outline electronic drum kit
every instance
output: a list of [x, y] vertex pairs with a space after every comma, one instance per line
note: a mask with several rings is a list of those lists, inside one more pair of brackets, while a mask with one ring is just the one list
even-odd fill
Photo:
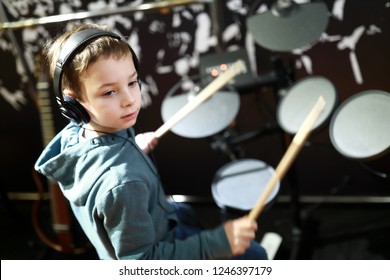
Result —
[[[329, 79], [321, 76], [308, 76], [293, 83], [278, 101], [276, 112], [277, 122], [282, 131], [290, 135], [296, 134], [319, 96], [325, 100], [325, 105], [311, 127], [310, 131], [319, 130], [329, 123], [329, 133], [332, 145], [341, 155], [353, 160], [364, 161], [380, 157], [390, 151], [390, 93], [378, 90], [369, 90], [356, 94], [339, 104], [337, 89]], [[290, 51], [296, 48], [311, 44], [317, 40], [325, 29], [328, 21], [328, 14], [325, 4], [319, 1], [299, 5], [292, 1], [278, 1], [269, 11], [251, 16], [247, 18], [247, 26], [258, 44], [266, 48], [277, 51]], [[219, 208], [228, 211], [248, 212], [252, 209], [263, 192], [265, 187], [275, 173], [275, 168], [260, 160], [248, 158], [241, 158], [233, 160], [220, 168], [214, 176], [211, 187], [213, 199]], [[203, 138], [218, 134], [224, 131], [236, 117], [240, 106], [240, 96], [233, 88], [224, 88], [213, 95], [179, 123], [171, 128], [172, 132], [182, 137], [193, 138]], [[163, 120], [167, 121], [198, 92], [201, 83], [195, 81], [193, 89], [178, 94], [181, 82], [175, 85], [171, 91], [163, 100], [161, 110]], [[280, 187], [280, 180], [277, 180], [265, 201], [267, 205], [275, 199]]]

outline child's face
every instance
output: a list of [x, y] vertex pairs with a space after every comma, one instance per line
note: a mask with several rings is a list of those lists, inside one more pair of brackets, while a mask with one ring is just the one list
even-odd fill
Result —
[[133, 126], [136, 122], [139, 111], [141, 107], [141, 91], [137, 80], [138, 74], [136, 71], [131, 55], [130, 54], [119, 59], [111, 58], [105, 59], [101, 59], [91, 65], [81, 74], [82, 92], [82, 99], [80, 102], [86, 109], [91, 117], [91, 122], [89, 123], [94, 129], [111, 133], [117, 131]]

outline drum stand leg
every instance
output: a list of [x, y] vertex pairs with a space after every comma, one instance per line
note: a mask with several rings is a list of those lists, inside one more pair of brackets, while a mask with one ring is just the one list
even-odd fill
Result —
[[229, 143], [228, 139], [237, 134], [233, 129], [226, 129], [226, 130], [219, 134], [213, 135], [215, 136], [210, 137], [210, 145], [213, 150], [220, 152], [224, 155], [226, 156], [232, 161], [243, 157], [243, 151], [240, 146], [232, 145]]
[[299, 258], [303, 232], [302, 226], [301, 207], [299, 199], [300, 195], [300, 191], [297, 182], [296, 173], [293, 166], [291, 166], [290, 170], [287, 175], [286, 178], [289, 182], [291, 198], [292, 217], [291, 248], [290, 259], [297, 259]]
[[[300, 197], [301, 196], [298, 177], [297, 173], [296, 164], [292, 163], [289, 170], [286, 174], [285, 179], [287, 184], [289, 188], [291, 203], [292, 224], [291, 225], [291, 244], [290, 259], [310, 259], [311, 255], [312, 242], [316, 237], [316, 228], [317, 230], [316, 222], [309, 218], [306, 213], [302, 211]], [[290, 136], [286, 134], [282, 134], [282, 141], [287, 148], [291, 141]]]
[[223, 133], [215, 135], [211, 137], [211, 147], [215, 150], [217, 150], [228, 156], [229, 160], [235, 160], [244, 157], [243, 151], [240, 145], [272, 133], [280, 133], [280, 128], [276, 122], [267, 122], [263, 126], [253, 130], [242, 133], [238, 133], [232, 129], [226, 129]]
[[299, 259], [304, 260], [311, 259], [314, 242], [318, 236], [317, 230], [318, 228], [318, 221], [308, 216], [306, 211], [302, 211], [300, 199], [300, 190], [294, 165], [292, 165], [289, 172], [286, 175], [286, 179], [288, 182], [291, 198], [292, 223], [291, 236], [291, 244], [290, 259], [294, 260]]

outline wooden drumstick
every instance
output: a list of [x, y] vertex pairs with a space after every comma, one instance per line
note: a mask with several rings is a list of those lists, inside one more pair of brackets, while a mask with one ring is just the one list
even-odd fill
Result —
[[202, 103], [215, 93], [218, 90], [228, 83], [232, 78], [241, 73], [245, 73], [247, 71], [246, 66], [244, 61], [240, 59], [231, 65], [224, 73], [214, 80], [198, 94], [197, 94], [195, 98], [189, 102], [184, 106], [177, 112], [166, 122], [159, 128], [154, 132], [156, 138], [160, 138], [162, 136], [176, 124], [195, 109]]
[[308, 136], [313, 125], [315, 121], [322, 111], [326, 103], [323, 97], [321, 95], [312, 109], [306, 118], [297, 132], [288, 148], [277, 167], [273, 175], [266, 186], [264, 191], [256, 203], [254, 207], [250, 212], [248, 216], [251, 220], [256, 220], [259, 215], [262, 211], [268, 197], [271, 193], [277, 182], [282, 179], [299, 152]]

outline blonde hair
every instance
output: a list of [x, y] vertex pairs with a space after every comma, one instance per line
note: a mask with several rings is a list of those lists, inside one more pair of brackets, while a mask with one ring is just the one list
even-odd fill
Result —
[[[131, 48], [126, 41], [107, 36], [102, 36], [93, 41], [88, 44], [75, 55], [71, 61], [64, 66], [62, 78], [62, 88], [66, 88], [73, 92], [76, 99], [81, 100], [80, 91], [81, 93], [81, 82], [80, 78], [82, 73], [93, 63], [101, 59], [113, 57], [114, 59], [119, 59], [131, 53], [136, 70], [138, 70], [138, 61], [133, 50]], [[58, 57], [65, 42], [70, 36], [84, 29], [98, 29], [107, 31], [111, 31], [107, 27], [94, 24], [83, 24], [79, 25], [74, 25], [67, 31], [47, 43], [44, 47], [44, 52], [47, 60], [50, 77], [53, 78]]]

